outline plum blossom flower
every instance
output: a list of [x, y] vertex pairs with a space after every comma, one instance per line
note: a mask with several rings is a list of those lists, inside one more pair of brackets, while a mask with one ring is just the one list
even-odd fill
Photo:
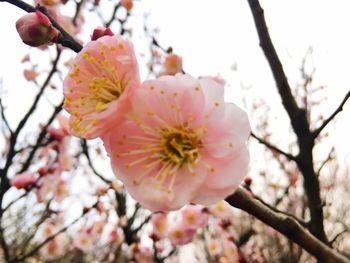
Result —
[[154, 215], [153, 213], [150, 221], [152, 226], [152, 236], [153, 234], [156, 238], [161, 239], [167, 235], [168, 227], [168, 215], [165, 213], [155, 213]]
[[174, 76], [163, 76], [156, 80], [145, 81], [140, 88], [135, 91], [132, 97], [130, 110], [120, 124], [112, 129], [102, 137], [115, 174], [119, 179], [123, 181], [129, 193], [145, 207], [153, 211], [166, 211], [178, 209], [188, 203], [207, 205], [213, 204], [233, 193], [241, 181], [247, 173], [249, 158], [246, 141], [250, 133], [250, 127], [246, 113], [232, 103], [224, 103], [224, 87], [213, 80], [205, 78], [198, 80], [189, 75], [178, 74]]
[[10, 184], [18, 189], [25, 188], [32, 185], [36, 182], [37, 178], [36, 174], [31, 172], [25, 172], [15, 176], [10, 182]]
[[58, 236], [57, 236], [53, 239], [49, 241], [40, 249], [40, 253], [44, 259], [45, 258], [47, 260], [51, 260], [63, 255], [65, 250], [65, 242], [66, 240], [60, 235]]
[[210, 212], [217, 217], [222, 219], [227, 220], [231, 217], [232, 217], [233, 211], [232, 213], [232, 208], [227, 202], [222, 200], [223, 201], [218, 202], [210, 207]]
[[124, 233], [122, 229], [123, 228], [118, 227], [114, 229], [109, 233], [109, 234], [107, 242], [110, 244], [113, 243], [117, 245], [118, 246], [122, 244], [124, 240]]
[[170, 242], [173, 246], [180, 245], [184, 245], [190, 243], [193, 239], [196, 233], [196, 230], [184, 227], [185, 226], [181, 223], [178, 223], [175, 225], [169, 230], [168, 237], [170, 241]]
[[70, 119], [71, 131], [75, 136], [91, 139], [99, 136], [111, 127], [118, 125], [118, 121], [123, 116], [122, 112], [126, 107], [130, 93], [139, 86], [140, 81], [139, 78], [138, 66], [133, 47], [131, 43], [118, 36], [104, 36], [94, 41], [89, 42], [79, 53], [75, 59], [73, 67], [64, 82], [65, 108], [71, 115]]
[[94, 239], [91, 233], [92, 232], [87, 229], [84, 228], [80, 230], [73, 241], [74, 246], [80, 250], [85, 252], [90, 250], [93, 247], [94, 243]]
[[148, 247], [138, 244], [133, 244], [131, 247], [131, 251], [134, 258], [137, 263], [150, 263], [154, 262], [153, 257], [153, 251]]
[[209, 213], [205, 211], [204, 212], [202, 207], [193, 205], [187, 205], [181, 210], [182, 218], [183, 225], [187, 228], [193, 229], [195, 230], [204, 226], [205, 226], [208, 220], [209, 214]]
[[166, 58], [165, 59], [163, 66], [163, 70], [161, 74], [162, 75], [174, 75], [182, 72], [182, 57], [172, 53], [173, 54], [168, 54]]

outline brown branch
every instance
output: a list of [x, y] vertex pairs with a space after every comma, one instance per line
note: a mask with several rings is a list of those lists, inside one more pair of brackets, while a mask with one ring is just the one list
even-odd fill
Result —
[[335, 250], [334, 250], [323, 243], [310, 233], [293, 218], [272, 210], [256, 199], [250, 196], [248, 192], [240, 186], [232, 195], [226, 198], [226, 201], [232, 206], [240, 209], [252, 215], [281, 233], [294, 242], [303, 248], [322, 262], [333, 263], [350, 263], [350, 260]]
[[63, 103], [63, 99], [60, 104], [55, 107], [54, 110], [49, 119], [45, 125], [42, 129], [36, 141], [36, 142], [32, 148], [31, 152], [30, 152], [28, 157], [22, 167], [19, 173], [21, 173], [27, 170], [29, 167], [33, 158], [34, 158], [36, 152], [42, 145], [41, 143], [45, 137], [47, 133], [47, 129], [52, 122], [53, 122], [57, 115], [62, 109]]
[[328, 243], [327, 237], [325, 233], [323, 220], [324, 220], [322, 203], [320, 195], [320, 185], [313, 166], [313, 157], [314, 137], [310, 131], [309, 124], [305, 110], [299, 108], [293, 96], [282, 65], [273, 44], [269, 34], [264, 16], [264, 12], [258, 0], [247, 0], [251, 10], [260, 41], [260, 45], [268, 61], [276, 83], [276, 85], [284, 107], [289, 117], [293, 130], [298, 138], [299, 153], [296, 157], [296, 163], [304, 178], [304, 187], [308, 200], [308, 206], [310, 211], [311, 221], [309, 228], [314, 235], [326, 244]]
[[350, 96], [350, 89], [345, 96], [340, 104], [334, 112], [325, 120], [324, 121], [319, 128], [315, 129], [312, 133], [313, 138], [315, 139], [321, 132], [336, 116], [339, 113], [343, 110], [343, 107], [349, 98]]
[[285, 152], [277, 147], [273, 145], [265, 140], [259, 137], [255, 134], [252, 132], [251, 131], [251, 136], [257, 140], [260, 143], [264, 145], [271, 150], [277, 152], [282, 155], [286, 157], [290, 160], [296, 160], [296, 157], [293, 155], [289, 153]]
[[283, 105], [287, 112], [294, 130], [300, 130], [299, 126], [307, 125], [306, 119], [299, 119], [303, 113], [298, 107], [296, 102], [292, 94], [291, 89], [286, 76], [281, 62], [278, 56], [269, 34], [264, 15], [264, 10], [262, 9], [258, 0], [248, 0], [249, 5], [252, 13], [259, 38], [261, 47], [268, 61], [276, 83]]
[[76, 2], [76, 10], [74, 16], [72, 20], [73, 25], [76, 27], [77, 25], [77, 20], [80, 14], [81, 9], [85, 0], [80, 0], [82, 1]]
[[110, 27], [111, 25], [115, 20], [115, 16], [117, 11], [120, 7], [120, 3], [119, 3], [115, 5], [111, 16], [109, 20], [103, 24], [105, 24], [105, 27]]
[[[0, 98], [0, 105], [1, 117], [6, 127], [10, 133], [11, 134], [13, 134], [13, 132], [10, 126], [4, 111], [4, 106], [3, 106], [1, 97]], [[1, 96], [1, 94], [0, 95]]]
[[85, 214], [83, 212], [82, 216], [81, 216], [77, 218], [67, 225], [52, 235], [48, 237], [41, 243], [35, 247], [29, 252], [27, 253], [23, 256], [19, 258], [14, 260], [14, 262], [23, 262], [23, 260], [33, 255], [38, 251], [46, 244], [60, 234], [64, 232], [71, 226], [81, 219]]
[[109, 185], [111, 184], [111, 181], [105, 178], [104, 177], [102, 174], [97, 171], [92, 162], [89, 152], [86, 140], [84, 139], [82, 139], [81, 142], [82, 153], [85, 155], [89, 165], [92, 170], [96, 176], [102, 180], [104, 182]]

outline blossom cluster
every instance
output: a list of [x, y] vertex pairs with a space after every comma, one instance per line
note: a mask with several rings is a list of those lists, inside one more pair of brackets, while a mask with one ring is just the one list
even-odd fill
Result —
[[224, 82], [215, 78], [205, 77], [197, 79], [188, 74], [163, 75], [157, 79], [141, 82], [137, 62], [132, 43], [119, 36], [112, 36], [108, 30], [104, 33], [99, 29], [99, 36], [85, 46], [74, 60], [72, 68], [64, 81], [65, 108], [70, 114], [70, 130], [73, 135], [87, 139], [101, 138], [109, 156], [114, 173], [122, 181], [133, 198], [152, 211], [165, 211], [176, 210], [188, 203], [211, 205], [232, 194], [247, 173], [249, 158], [246, 142], [251, 130], [246, 113], [235, 105], [224, 101]]

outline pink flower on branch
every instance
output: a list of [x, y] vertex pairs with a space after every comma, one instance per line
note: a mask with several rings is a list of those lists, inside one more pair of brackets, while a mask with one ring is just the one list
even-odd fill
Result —
[[202, 207], [193, 205], [187, 205], [181, 210], [182, 218], [182, 223], [186, 228], [193, 229], [195, 230], [204, 226], [207, 224], [209, 216], [209, 212], [203, 209]]
[[113, 126], [117, 126], [127, 105], [129, 94], [140, 85], [138, 66], [133, 47], [131, 43], [118, 36], [104, 36], [94, 41], [90, 42], [81, 50], [74, 61], [74, 65], [64, 82], [65, 108], [71, 115], [70, 120], [71, 131], [74, 135], [88, 139], [96, 138]]
[[170, 242], [173, 246], [180, 245], [184, 245], [190, 243], [193, 239], [196, 233], [196, 230], [188, 228], [187, 228], [183, 225], [181, 223], [177, 223], [179, 224], [174, 225], [169, 231], [168, 237], [170, 241]]
[[182, 66], [182, 57], [179, 56], [175, 54], [168, 54], [166, 58], [165, 59], [163, 66], [163, 70], [161, 73], [161, 75], [174, 75], [178, 73], [181, 73], [183, 69]]
[[147, 208], [153, 211], [166, 211], [178, 209], [188, 203], [211, 205], [233, 193], [247, 172], [249, 158], [246, 141], [250, 133], [250, 127], [246, 113], [233, 104], [224, 102], [224, 89], [222, 85], [208, 78], [198, 80], [188, 75], [179, 74], [175, 76], [164, 76], [156, 80], [150, 80], [143, 83], [140, 89], [136, 90], [131, 99], [130, 111], [122, 122], [114, 127], [111, 131], [103, 136], [104, 143], [111, 160], [112, 166], [117, 177], [124, 182], [129, 192], [133, 197]]

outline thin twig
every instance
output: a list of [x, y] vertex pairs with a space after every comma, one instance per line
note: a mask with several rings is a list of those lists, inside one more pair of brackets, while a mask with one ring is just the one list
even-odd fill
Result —
[[3, 107], [1, 96], [0, 99], [0, 105], [1, 117], [4, 122], [4, 123], [6, 127], [12, 136], [13, 132], [10, 126], [4, 111], [4, 105]]
[[60, 234], [64, 232], [70, 227], [81, 219], [85, 214], [81, 214], [83, 215], [77, 218], [54, 234], [48, 237], [41, 243], [35, 247], [29, 252], [27, 253], [23, 256], [18, 259], [14, 260], [21, 263], [24, 259], [29, 257], [33, 255], [46, 244]]
[[115, 16], [117, 11], [120, 7], [120, 3], [119, 3], [115, 5], [112, 13], [110, 18], [107, 22], [103, 23], [105, 24], [105, 27], [110, 27], [111, 25], [115, 20]]
[[20, 171], [20, 173], [24, 172], [25, 171], [29, 168], [31, 162], [34, 157], [36, 152], [39, 148], [43, 139], [44, 139], [47, 133], [47, 129], [49, 125], [53, 122], [57, 115], [62, 109], [63, 103], [63, 99], [60, 104], [56, 106], [54, 110], [49, 119], [42, 129], [32, 149], [22, 167]]
[[312, 133], [313, 138], [316, 138], [321, 132], [336, 116], [339, 113], [343, 110], [343, 107], [349, 98], [350, 96], [350, 89], [345, 96], [340, 104], [332, 114], [325, 120], [324, 121], [319, 128], [315, 129]]
[[110, 181], [103, 176], [102, 174], [97, 171], [92, 162], [91, 159], [88, 148], [87, 143], [85, 139], [82, 139], [81, 141], [82, 153], [85, 155], [89, 165], [92, 170], [96, 176], [102, 180], [104, 182], [109, 185], [111, 184], [111, 181]]
[[252, 131], [251, 133], [252, 137], [256, 139], [259, 143], [263, 144], [268, 148], [273, 151], [277, 152], [283, 155], [289, 159], [295, 161], [296, 159], [297, 158], [293, 155], [289, 153], [285, 152], [277, 147], [273, 145], [265, 140], [259, 137], [255, 134]]

